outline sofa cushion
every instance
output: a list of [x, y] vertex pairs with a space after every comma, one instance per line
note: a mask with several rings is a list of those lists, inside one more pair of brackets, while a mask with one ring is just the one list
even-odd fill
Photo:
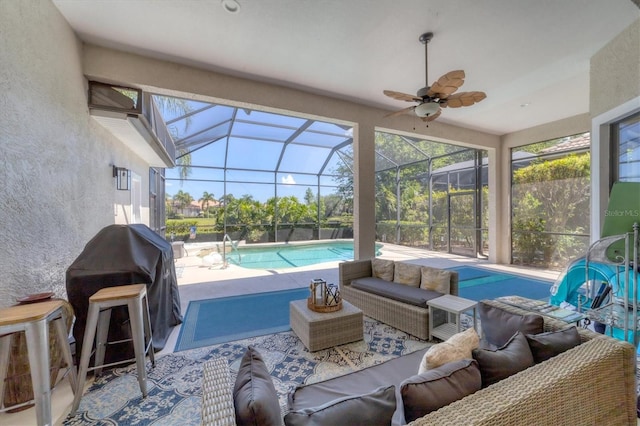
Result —
[[372, 259], [372, 276], [389, 282], [393, 281], [394, 275], [394, 260], [378, 259]]
[[406, 379], [401, 384], [401, 393], [406, 422], [410, 422], [440, 408], [475, 392], [481, 388], [481, 375], [476, 361], [472, 359], [464, 359], [445, 364], [440, 367]]
[[451, 272], [446, 270], [424, 266], [421, 266], [421, 275], [420, 288], [436, 291], [445, 294], [450, 294], [450, 290]]
[[504, 346], [516, 332], [520, 331], [524, 334], [538, 334], [544, 332], [544, 321], [542, 316], [535, 314], [523, 315], [515, 314], [499, 308], [480, 302], [478, 302], [478, 310], [482, 332], [482, 338], [481, 347], [495, 349]]
[[267, 368], [259, 352], [254, 347], [249, 346], [240, 363], [233, 391], [233, 396], [237, 425], [282, 425], [281, 412], [277, 393]]
[[421, 266], [402, 262], [396, 262], [394, 268], [394, 277], [393, 281], [400, 284], [403, 284], [418, 288], [421, 282]]
[[286, 426], [304, 426], [337, 425], [341, 424], [350, 425], [390, 425], [396, 406], [395, 386], [391, 385], [377, 388], [372, 392], [366, 394], [346, 397], [331, 401], [320, 406], [288, 412], [283, 420]]
[[431, 346], [425, 354], [420, 364], [418, 372], [419, 374], [457, 360], [472, 358], [472, 350], [478, 348], [479, 342], [479, 337], [475, 329], [471, 328], [454, 335], [445, 341]]
[[355, 279], [351, 283], [351, 287], [364, 291], [401, 302], [421, 307], [427, 307], [426, 301], [442, 296], [442, 294], [434, 291], [430, 291], [392, 282], [387, 282], [378, 278], [368, 277]]
[[495, 351], [484, 349], [477, 349], [473, 350], [473, 358], [478, 362], [481, 374], [483, 387], [487, 387], [503, 379], [528, 368], [534, 364], [534, 360], [526, 338], [521, 332], [516, 332], [510, 340], [502, 347]]
[[415, 374], [416, 367], [427, 349], [423, 348], [414, 352], [376, 364], [372, 366], [329, 379], [311, 384], [299, 386], [288, 395], [288, 410], [293, 411], [301, 410], [305, 408], [319, 406], [348, 396], [364, 394], [382, 386], [387, 386], [392, 384], [396, 386], [396, 410], [392, 421], [394, 425], [404, 424], [404, 412], [400, 392], [400, 383], [405, 379]]
[[580, 344], [581, 340], [577, 328], [574, 326], [562, 330], [543, 333], [532, 335], [526, 335], [535, 363], [542, 362], [559, 354]]

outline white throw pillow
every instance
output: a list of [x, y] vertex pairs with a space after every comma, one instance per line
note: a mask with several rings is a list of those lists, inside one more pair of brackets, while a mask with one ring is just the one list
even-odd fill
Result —
[[462, 332], [456, 334], [444, 342], [436, 344], [430, 347], [424, 355], [419, 366], [418, 375], [428, 370], [436, 368], [447, 363], [463, 359], [472, 359], [472, 350], [478, 348], [479, 344], [479, 337], [474, 328], [470, 328]]

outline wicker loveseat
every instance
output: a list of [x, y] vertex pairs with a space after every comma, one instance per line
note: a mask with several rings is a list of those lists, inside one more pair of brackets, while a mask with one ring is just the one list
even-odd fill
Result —
[[[583, 425], [636, 425], [636, 402], [635, 349], [631, 344], [586, 330], [579, 329], [582, 344], [478, 391], [414, 421], [409, 425], [556, 425], [560, 424]], [[227, 359], [217, 358], [205, 364], [203, 382], [202, 420], [204, 425], [235, 425], [232, 391], [233, 386]], [[554, 331], [566, 328], [566, 323], [544, 317], [544, 331]], [[484, 301], [499, 308], [522, 315], [528, 312], [494, 301]], [[352, 379], [357, 377], [357, 372], [351, 375]]]
[[[351, 283], [356, 280], [373, 277], [372, 260], [357, 260], [339, 263], [339, 280], [341, 294], [343, 298], [363, 311], [364, 315], [368, 316], [389, 325], [422, 339], [429, 340], [429, 311], [426, 303], [422, 306], [417, 306], [356, 288]], [[458, 272], [450, 271], [450, 286], [449, 294], [458, 295]]]

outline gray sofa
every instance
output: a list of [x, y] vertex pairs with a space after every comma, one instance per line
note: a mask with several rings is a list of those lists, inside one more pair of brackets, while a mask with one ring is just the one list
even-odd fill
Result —
[[[635, 349], [631, 344], [583, 329], [578, 329], [581, 344], [550, 359], [543, 361], [415, 420], [409, 425], [556, 425], [560, 424], [583, 425], [636, 425], [636, 368]], [[422, 353], [414, 353], [344, 376], [298, 388], [292, 397], [299, 404], [317, 405], [345, 394], [367, 392], [379, 385], [397, 384], [416, 369]], [[235, 425], [232, 387], [227, 359], [219, 358], [206, 364], [204, 369], [202, 415], [203, 425]], [[564, 330], [569, 325], [560, 321], [544, 317], [544, 332]], [[494, 301], [483, 301], [489, 305], [520, 315], [525, 315], [529, 312]], [[393, 420], [402, 423], [397, 412]]]
[[[372, 260], [358, 260], [339, 263], [339, 280], [341, 294], [343, 298], [363, 311], [364, 315], [368, 316], [424, 340], [429, 340], [429, 312], [426, 301], [444, 294], [443, 293], [417, 288], [408, 288], [403, 284], [396, 284], [374, 277], [372, 265]], [[458, 295], [458, 273], [450, 270], [449, 294]], [[391, 293], [399, 291], [405, 292], [412, 290], [411, 299], [422, 298], [423, 303], [416, 303], [404, 301], [400, 297], [396, 297]], [[388, 293], [383, 293], [374, 288], [376, 280], [381, 284], [379, 288], [387, 289]], [[445, 321], [444, 317], [434, 319], [434, 327]], [[356, 288], [355, 283], [362, 283], [371, 285]]]

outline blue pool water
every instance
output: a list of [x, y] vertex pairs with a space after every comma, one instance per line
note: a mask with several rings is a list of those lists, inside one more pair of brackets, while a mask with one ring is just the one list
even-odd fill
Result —
[[[331, 241], [331, 242], [300, 244], [279, 244], [257, 247], [238, 247], [238, 252], [233, 251], [227, 255], [227, 260], [231, 263], [245, 268], [256, 269], [277, 269], [307, 266], [324, 262], [354, 260], [354, 246], [352, 241]], [[381, 245], [376, 245], [377, 254], [378, 256]]]
[[459, 296], [478, 301], [484, 299], [494, 299], [502, 296], [517, 295], [533, 299], [548, 299], [550, 296], [550, 291], [552, 282], [541, 279], [536, 279], [505, 273], [492, 271], [480, 268], [464, 266], [451, 268], [459, 273]]

